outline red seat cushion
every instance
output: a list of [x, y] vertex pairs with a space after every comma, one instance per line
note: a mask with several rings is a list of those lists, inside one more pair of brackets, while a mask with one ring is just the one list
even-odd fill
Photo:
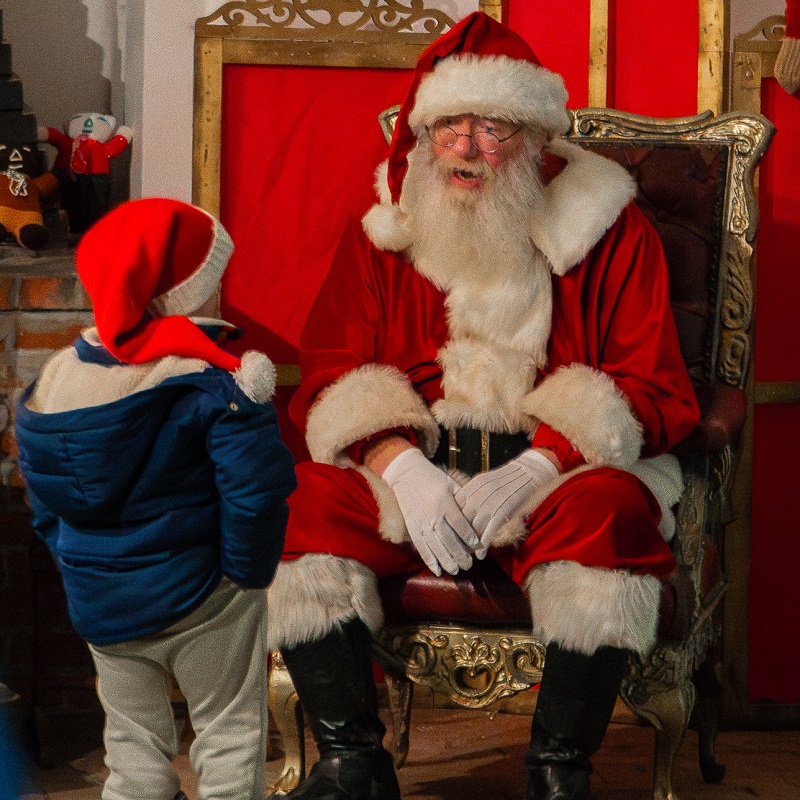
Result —
[[[495, 561], [488, 559], [476, 562], [471, 569], [453, 576], [446, 574], [436, 578], [426, 567], [411, 575], [386, 577], [379, 580], [379, 592], [382, 597], [386, 626], [425, 623], [463, 624], [478, 627], [531, 629], [532, 623], [528, 600], [523, 590], [517, 586]], [[693, 603], [693, 587], [687, 576], [675, 584], [667, 583], [662, 587], [659, 617], [659, 638], [663, 640], [681, 639], [688, 631]], [[706, 539], [701, 586], [701, 599], [719, 584], [722, 577], [719, 555], [716, 547], [710, 539]]]

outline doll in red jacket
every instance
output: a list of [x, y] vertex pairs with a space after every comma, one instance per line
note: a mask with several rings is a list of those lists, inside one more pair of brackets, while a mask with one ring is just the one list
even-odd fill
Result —
[[38, 134], [39, 141], [46, 142], [56, 147], [58, 152], [53, 169], [59, 180], [61, 191], [62, 204], [67, 211], [71, 229], [76, 232], [83, 232], [110, 209], [110, 184], [109, 175], [110, 161], [126, 149], [132, 138], [133, 130], [125, 125], [117, 128], [114, 116], [96, 113], [80, 113], [73, 116], [64, 123], [64, 132], [52, 127], [40, 128]]

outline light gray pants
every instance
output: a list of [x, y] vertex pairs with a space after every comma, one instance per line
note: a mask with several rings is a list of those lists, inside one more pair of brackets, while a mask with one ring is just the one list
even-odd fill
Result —
[[265, 627], [266, 597], [265, 590], [243, 590], [225, 580], [201, 607], [172, 627], [155, 636], [103, 647], [90, 646], [98, 676], [98, 693], [106, 715], [105, 734], [106, 764], [111, 772], [102, 791], [102, 800], [171, 800], [181, 787], [171, 764], [178, 752], [178, 739], [171, 705], [172, 675], [186, 700], [196, 738], [190, 749], [190, 761], [198, 776], [198, 793], [200, 800], [263, 800], [267, 732]]

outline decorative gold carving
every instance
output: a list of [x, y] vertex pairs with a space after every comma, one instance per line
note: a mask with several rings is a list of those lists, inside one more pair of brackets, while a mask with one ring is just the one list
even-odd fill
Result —
[[697, 589], [700, 579], [699, 570], [700, 556], [705, 519], [706, 485], [705, 475], [699, 471], [700, 465], [694, 461], [683, 464], [685, 488], [679, 503], [676, 519], [680, 534], [673, 543], [673, 552], [679, 564], [686, 565], [692, 568], [692, 576]]
[[499, 699], [515, 694], [539, 681], [544, 660], [544, 649], [541, 643], [519, 632], [497, 631], [482, 631], [477, 635], [474, 630], [456, 627], [425, 626], [394, 629], [387, 633], [384, 642], [385, 649], [399, 657], [405, 662], [407, 676], [415, 682], [446, 694], [455, 702], [462, 706], [475, 709], [484, 708]]
[[407, 758], [409, 748], [410, 720], [413, 695], [413, 683], [404, 677], [397, 677], [385, 672], [385, 679], [392, 721], [392, 734], [393, 742], [392, 751], [395, 767], [399, 768], [403, 766]]
[[270, 789], [271, 795], [278, 796], [286, 794], [297, 786], [305, 778], [305, 747], [302, 709], [289, 673], [278, 651], [272, 651], [268, 680], [268, 706], [278, 729], [283, 735], [283, 746], [285, 758], [283, 771]]
[[756, 51], [778, 49], [785, 34], [786, 20], [784, 16], [775, 15], [766, 18], [748, 31], [736, 37], [734, 41], [734, 51]]
[[634, 713], [650, 721], [657, 730], [654, 777], [654, 800], [675, 800], [671, 776], [675, 756], [687, 727], [695, 696], [694, 686], [690, 678], [690, 667], [687, 649], [676, 646], [662, 646], [657, 648], [648, 660], [633, 659], [632, 669], [623, 682], [621, 697]]
[[771, 16], [762, 21], [748, 32], [736, 37], [734, 44], [734, 55], [732, 75], [732, 105], [734, 109], [755, 113], [760, 112], [762, 79], [773, 76], [775, 62], [780, 45], [785, 33], [785, 16]]
[[405, 38], [415, 33], [431, 41], [456, 23], [441, 10], [426, 8], [423, 0], [409, 0], [408, 4], [395, 0], [231, 0], [206, 17], [199, 19], [195, 24], [196, 35], [221, 35], [220, 28], [228, 28], [223, 35], [256, 38], [326, 39], [352, 41], [364, 38], [389, 42], [394, 37], [401, 36]]
[[712, 480], [711, 484], [712, 498], [716, 506], [727, 511], [730, 506], [730, 493], [736, 461], [733, 450], [730, 446], [726, 446], [723, 451], [713, 458], [711, 464], [711, 472]]
[[709, 112], [694, 116], [667, 120], [635, 115], [613, 110], [581, 109], [573, 112], [572, 138], [578, 142], [589, 139], [633, 141], [642, 146], [675, 146], [684, 143], [699, 143], [725, 147], [727, 151], [727, 192], [724, 209], [725, 240], [722, 244], [723, 261], [718, 290], [721, 306], [721, 331], [716, 367], [717, 378], [740, 389], [744, 385], [750, 360], [749, 328], [752, 316], [753, 294], [749, 265], [752, 248], [750, 244], [755, 234], [758, 220], [758, 209], [753, 187], [754, 171], [774, 132], [774, 126], [762, 116], [737, 113], [730, 113], [715, 117]]

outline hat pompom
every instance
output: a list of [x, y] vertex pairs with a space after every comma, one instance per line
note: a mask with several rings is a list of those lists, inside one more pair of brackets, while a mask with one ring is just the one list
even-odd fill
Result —
[[258, 351], [246, 351], [241, 357], [241, 365], [233, 374], [237, 384], [244, 394], [256, 403], [263, 404], [269, 401], [275, 392], [276, 382], [276, 371], [273, 362], [264, 354]]
[[368, 238], [378, 249], [396, 252], [401, 252], [409, 247], [412, 242], [412, 238], [405, 224], [406, 216], [399, 206], [394, 204], [377, 203], [366, 213], [362, 220], [362, 226]]
[[362, 226], [368, 238], [378, 249], [396, 252], [401, 252], [411, 245], [412, 239], [407, 229], [406, 222], [406, 215], [398, 205], [392, 202], [391, 193], [388, 182], [388, 161], [384, 161], [377, 168], [375, 174], [375, 190], [380, 202], [371, 207], [362, 220]]

